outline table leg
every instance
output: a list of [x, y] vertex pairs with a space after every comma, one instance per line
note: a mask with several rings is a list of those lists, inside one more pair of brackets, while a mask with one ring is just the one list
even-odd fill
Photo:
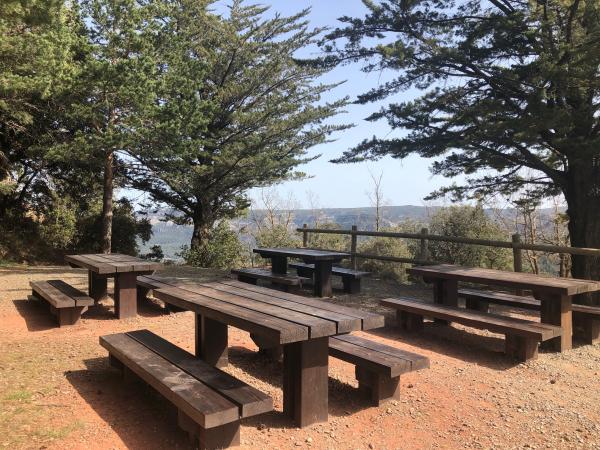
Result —
[[228, 329], [227, 325], [213, 320], [196, 313], [195, 316], [195, 349], [197, 357], [218, 368], [222, 368], [228, 366]]
[[314, 283], [313, 290], [315, 296], [320, 297], [332, 297], [332, 286], [331, 282], [332, 272], [332, 261], [315, 261]]
[[136, 274], [131, 272], [117, 273], [115, 279], [114, 297], [115, 305], [115, 312], [118, 318], [121, 319], [129, 318], [137, 316], [137, 301]]
[[[433, 279], [434, 302], [437, 304], [456, 307], [458, 306], [458, 283], [456, 280], [438, 279]], [[435, 322], [443, 324], [449, 324], [448, 321], [440, 319], [435, 319]]]
[[328, 336], [285, 345], [284, 350], [283, 390], [284, 402], [283, 409], [285, 414], [293, 419], [299, 427], [305, 427], [315, 423], [327, 422], [328, 418]]
[[89, 296], [94, 299], [96, 303], [107, 296], [107, 276], [102, 276], [92, 271], [88, 271], [88, 288]]
[[555, 295], [544, 293], [534, 293], [534, 297], [541, 301], [540, 316], [541, 322], [553, 325], [559, 325], [562, 329], [562, 336], [549, 340], [541, 344], [542, 348], [561, 352], [572, 348], [572, 297], [565, 295]]
[[271, 258], [272, 270], [273, 273], [282, 274], [287, 274], [288, 270], [288, 264], [287, 257], [283, 256], [272, 256]]

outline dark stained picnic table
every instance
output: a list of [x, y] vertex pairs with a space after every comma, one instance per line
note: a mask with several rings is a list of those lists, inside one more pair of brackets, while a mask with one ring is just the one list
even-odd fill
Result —
[[256, 248], [253, 251], [262, 257], [271, 259], [272, 272], [278, 274], [287, 274], [288, 266], [288, 258], [295, 258], [300, 259], [306, 263], [310, 263], [315, 265], [314, 274], [314, 282], [313, 291], [315, 296], [320, 297], [332, 297], [332, 291], [331, 279], [332, 273], [332, 265], [351, 255], [349, 253], [300, 248]]
[[165, 302], [196, 313], [196, 356], [217, 367], [228, 365], [228, 325], [250, 332], [275, 345], [282, 345], [284, 358], [283, 383], [284, 413], [294, 419], [298, 426], [303, 427], [328, 420], [328, 337], [355, 331], [381, 327], [385, 324], [383, 316], [347, 307], [228, 279], [204, 283], [184, 281], [164, 278], [160, 287], [153, 290], [153, 296]]
[[107, 295], [107, 277], [114, 277], [115, 281], [114, 290], [115, 313], [119, 319], [135, 317], [137, 313], [136, 279], [138, 275], [151, 274], [162, 267], [162, 264], [123, 254], [84, 254], [80, 255], [65, 255], [65, 262], [74, 267], [81, 267], [88, 270], [88, 283], [89, 295], [97, 302]]
[[560, 326], [563, 331], [562, 336], [548, 341], [550, 347], [558, 351], [564, 351], [572, 348], [572, 302], [573, 296], [586, 293], [600, 291], [600, 282], [588, 280], [552, 277], [527, 273], [511, 272], [492, 269], [475, 268], [444, 264], [430, 266], [414, 267], [406, 270], [410, 274], [423, 277], [423, 280], [434, 282], [434, 299], [436, 303], [456, 306], [458, 299], [458, 281], [494, 286], [500, 286], [515, 289], [522, 289], [531, 290], [533, 294], [541, 303], [540, 315], [542, 323]]

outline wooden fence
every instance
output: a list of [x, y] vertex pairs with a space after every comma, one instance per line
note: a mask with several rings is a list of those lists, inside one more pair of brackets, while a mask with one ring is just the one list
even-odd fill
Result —
[[[523, 272], [523, 258], [522, 251], [527, 250], [551, 253], [600, 257], [600, 249], [571, 247], [540, 244], [523, 243], [519, 234], [512, 235], [512, 241], [503, 241], [446, 236], [430, 234], [427, 228], [422, 228], [420, 233], [396, 232], [384, 232], [360, 230], [355, 226], [348, 230], [309, 228], [306, 224], [296, 230], [303, 234], [303, 246], [308, 247], [308, 233], [315, 233], [345, 235], [351, 235], [351, 246], [350, 250], [352, 267], [356, 268], [358, 258], [424, 265], [437, 263], [429, 258], [428, 241], [438, 241], [490, 247], [513, 249], [513, 267], [515, 272]], [[409, 258], [357, 253], [357, 241], [359, 236], [410, 239], [415, 239], [420, 241], [419, 251], [416, 258]]]

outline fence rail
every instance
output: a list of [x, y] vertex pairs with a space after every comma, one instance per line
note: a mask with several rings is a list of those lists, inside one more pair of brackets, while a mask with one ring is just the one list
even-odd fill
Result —
[[[600, 249], [561, 246], [542, 244], [531, 244], [522, 242], [520, 234], [512, 234], [512, 241], [504, 241], [447, 236], [430, 234], [427, 228], [423, 228], [420, 233], [374, 231], [358, 230], [355, 225], [349, 230], [345, 230], [310, 228], [305, 223], [302, 228], [296, 229], [303, 234], [303, 246], [308, 247], [308, 233], [315, 233], [345, 235], [351, 235], [351, 247], [350, 252], [352, 259], [352, 266], [356, 268], [358, 258], [418, 264], [422, 265], [436, 263], [429, 258], [428, 241], [438, 241], [501, 248], [513, 249], [513, 266], [515, 272], [522, 272], [523, 268], [522, 255], [522, 250], [540, 251], [540, 252], [600, 257]], [[357, 240], [358, 236], [411, 239], [420, 240], [419, 254], [415, 259], [379, 255], [361, 254], [357, 252]]]

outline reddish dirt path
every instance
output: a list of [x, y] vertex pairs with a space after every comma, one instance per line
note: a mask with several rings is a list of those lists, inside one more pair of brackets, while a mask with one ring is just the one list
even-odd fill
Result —
[[[541, 354], [539, 360], [526, 364], [514, 364], [502, 355], [503, 341], [495, 334], [427, 324], [425, 334], [405, 335], [390, 326], [365, 335], [382, 342], [426, 355], [431, 359], [431, 368], [402, 377], [402, 399], [373, 409], [356, 391], [353, 366], [334, 359], [330, 359], [330, 421], [301, 430], [294, 428], [282, 414], [281, 366], [257, 355], [248, 334], [235, 329], [230, 329], [231, 363], [226, 370], [272, 396], [277, 411], [242, 422], [242, 448], [286, 448], [309, 447], [322, 449], [521, 448], [600, 448], [600, 346], [583, 346], [563, 354]], [[191, 351], [193, 335], [192, 313], [165, 314], [159, 304], [143, 306], [138, 318], [125, 321], [112, 319], [112, 301], [95, 311], [90, 311], [78, 325], [61, 329], [55, 328], [51, 318], [42, 308], [27, 301], [29, 280], [59, 278], [85, 289], [85, 272], [61, 267], [17, 268], [0, 269], [0, 448], [102, 448], [130, 448], [137, 449], [190, 448], [185, 435], [179, 431], [162, 401], [141, 385], [124, 385], [115, 371], [108, 367], [106, 353], [98, 344], [98, 335], [142, 328], [147, 328]], [[391, 294], [430, 295], [426, 288], [396, 285], [370, 280], [363, 296], [341, 296], [331, 300], [353, 306], [376, 309], [377, 299]], [[177, 267], [168, 273], [202, 278], [213, 277], [214, 273]], [[388, 322], [393, 325], [391, 313]]]

